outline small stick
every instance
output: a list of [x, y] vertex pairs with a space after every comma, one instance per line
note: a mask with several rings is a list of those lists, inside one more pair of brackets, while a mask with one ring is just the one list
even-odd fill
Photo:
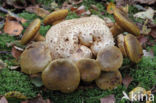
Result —
[[0, 11], [1, 11], [10, 15], [11, 16], [16, 17], [14, 18], [19, 18], [19, 16], [4, 8], [0, 6]]

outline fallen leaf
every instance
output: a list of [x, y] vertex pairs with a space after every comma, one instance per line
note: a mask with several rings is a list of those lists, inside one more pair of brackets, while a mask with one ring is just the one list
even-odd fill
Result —
[[135, 3], [134, 0], [114, 0], [116, 1], [116, 5], [119, 6], [125, 6], [128, 5], [126, 4], [131, 5]]
[[13, 46], [12, 49], [11, 53], [14, 58], [16, 58], [16, 60], [18, 60], [23, 51], [23, 49], [16, 46]]
[[19, 68], [21, 66], [9, 66], [10, 71], [11, 70], [15, 70]]
[[0, 98], [0, 103], [8, 103], [7, 99], [3, 96], [3, 97]]
[[26, 11], [33, 13], [34, 13], [39, 16], [43, 18], [49, 14], [50, 12], [49, 11], [44, 9], [45, 8], [41, 8], [37, 5], [33, 6], [35, 5], [31, 6], [30, 6], [26, 8]]
[[150, 34], [155, 40], [156, 38], [156, 26], [150, 29], [152, 29], [150, 33]]
[[138, 39], [141, 45], [145, 48], [147, 43], [149, 39], [149, 37], [147, 36], [141, 35]]
[[107, 13], [112, 14], [113, 14], [113, 13], [116, 8], [115, 4], [111, 2], [109, 4], [108, 2], [107, 9]]
[[50, 101], [50, 99], [48, 99], [44, 100], [42, 96], [39, 94], [36, 98], [24, 101], [20, 102], [23, 103], [52, 103], [54, 102]]
[[151, 8], [149, 7], [146, 11], [140, 12], [137, 13], [133, 15], [134, 17], [144, 19], [148, 19], [153, 21], [153, 19], [155, 11]]
[[23, 26], [17, 21], [16, 20], [12, 20], [8, 17], [6, 17], [6, 21], [4, 27], [4, 33], [7, 33], [12, 36], [17, 36], [21, 34], [23, 30]]
[[151, 29], [147, 27], [148, 21], [148, 19], [146, 19], [142, 27], [141, 34], [146, 35], [148, 35], [151, 31]]
[[6, 67], [6, 65], [0, 58], [0, 70]]
[[77, 8], [75, 12], [79, 15], [84, 16], [92, 14], [91, 13], [88, 9], [87, 12], [84, 5], [82, 5], [78, 8]]
[[154, 52], [152, 50], [148, 51], [147, 50], [143, 50], [143, 56], [148, 57], [154, 58]]
[[111, 96], [107, 96], [105, 97], [100, 99], [100, 103], [115, 103], [115, 99], [114, 95], [109, 95]]
[[68, 3], [69, 2], [65, 1], [62, 6], [62, 9], [69, 9], [73, 7], [73, 5]]
[[128, 75], [126, 75], [123, 79], [122, 83], [124, 84], [127, 89], [129, 85], [133, 80], [133, 78]]
[[5, 97], [8, 98], [12, 98], [23, 99], [27, 99], [27, 97], [25, 95], [20, 92], [16, 91], [11, 91], [6, 93], [5, 92]]
[[138, 3], [151, 5], [152, 4], [156, 3], [156, 0], [133, 0]]
[[77, 5], [83, 2], [83, 0], [69, 0], [68, 2], [74, 5]]
[[96, 7], [97, 6], [92, 4], [91, 7], [91, 9], [93, 9], [97, 11], [98, 11], [98, 8]]
[[[138, 100], [139, 96], [143, 95], [147, 92], [146, 91], [144, 88], [140, 87], [137, 87], [135, 88], [129, 92], [129, 97], [131, 101], [133, 101]], [[135, 96], [134, 97], [134, 95], [135, 95]]]

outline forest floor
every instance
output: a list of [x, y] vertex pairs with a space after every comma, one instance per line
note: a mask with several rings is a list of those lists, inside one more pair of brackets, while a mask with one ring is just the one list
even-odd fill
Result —
[[[114, 100], [117, 103], [126, 103], [131, 102], [126, 99], [122, 99], [123, 95], [123, 92], [128, 93], [132, 90], [137, 87], [141, 87], [153, 93], [155, 97], [153, 103], [155, 103], [156, 99], [156, 94], [154, 94], [156, 91], [156, 17], [155, 12], [156, 14], [155, 0], [145, 0], [148, 2], [142, 2], [143, 0], [125, 0], [68, 0], [64, 2], [64, 0], [11, 0], [9, 3], [9, 0], [0, 0], [0, 7], [2, 7], [9, 11], [7, 14], [4, 10], [1, 10], [0, 15], [0, 103], [8, 103], [6, 102], [13, 103], [74, 103], [106, 103], [105, 100], [109, 103], [113, 103]], [[115, 22], [113, 14], [108, 9], [108, 4], [111, 8], [113, 4], [119, 7], [128, 7], [128, 14], [129, 18], [139, 26], [142, 31], [142, 35], [136, 38], [140, 41], [144, 51], [144, 55], [141, 61], [137, 64], [132, 63], [128, 58], [124, 58], [123, 64], [120, 69], [123, 79], [123, 84], [112, 90], [102, 90], [97, 87], [94, 82], [90, 84], [81, 83], [78, 89], [72, 93], [66, 94], [56, 91], [52, 91], [45, 89], [40, 78], [37, 77], [35, 78], [20, 71], [19, 60], [20, 55], [25, 46], [15, 41], [20, 40], [23, 33], [31, 21], [37, 18], [44, 19], [39, 15], [43, 14], [30, 9], [34, 8], [44, 8], [47, 12], [51, 12], [58, 9], [63, 8], [69, 8], [69, 13], [66, 19], [80, 18], [84, 16], [97, 15], [103, 19], [108, 19], [112, 22]], [[14, 34], [12, 33], [15, 28], [6, 26], [7, 20], [11, 20], [10, 17], [13, 17], [16, 22], [20, 25], [18, 29], [22, 31]], [[44, 37], [51, 26], [49, 25], [46, 26], [42, 24], [39, 31]], [[136, 13], [139, 13], [143, 11], [143, 15], [148, 15], [145, 17], [141, 16]], [[16, 20], [19, 18], [24, 18], [21, 20]], [[16, 14], [15, 17], [10, 13]], [[7, 98], [7, 102], [3, 99]], [[24, 29], [19, 29], [21, 26]], [[112, 4], [108, 3], [112, 2]]]

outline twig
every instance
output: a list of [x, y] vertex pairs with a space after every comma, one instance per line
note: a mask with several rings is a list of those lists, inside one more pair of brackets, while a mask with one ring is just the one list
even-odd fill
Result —
[[14, 13], [13, 13], [10, 11], [0, 6], [0, 11], [1, 11], [10, 15], [11, 16], [16, 17], [14, 18], [19, 18], [19, 16]]
[[7, 51], [0, 51], [0, 54], [9, 54], [11, 52]]

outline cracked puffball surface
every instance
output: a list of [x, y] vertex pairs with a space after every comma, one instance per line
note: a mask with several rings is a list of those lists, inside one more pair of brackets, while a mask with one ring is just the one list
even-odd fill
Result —
[[92, 58], [93, 54], [94, 55], [96, 56], [99, 50], [106, 47], [113, 46], [114, 44], [114, 40], [112, 34], [109, 29], [106, 25], [105, 21], [96, 16], [93, 16], [89, 17], [85, 17], [77, 19], [67, 20], [64, 21], [51, 27], [49, 31], [47, 32], [46, 37], [46, 42], [49, 47], [51, 51], [51, 54], [54, 59], [63, 58], [69, 58], [76, 61], [82, 58]]

